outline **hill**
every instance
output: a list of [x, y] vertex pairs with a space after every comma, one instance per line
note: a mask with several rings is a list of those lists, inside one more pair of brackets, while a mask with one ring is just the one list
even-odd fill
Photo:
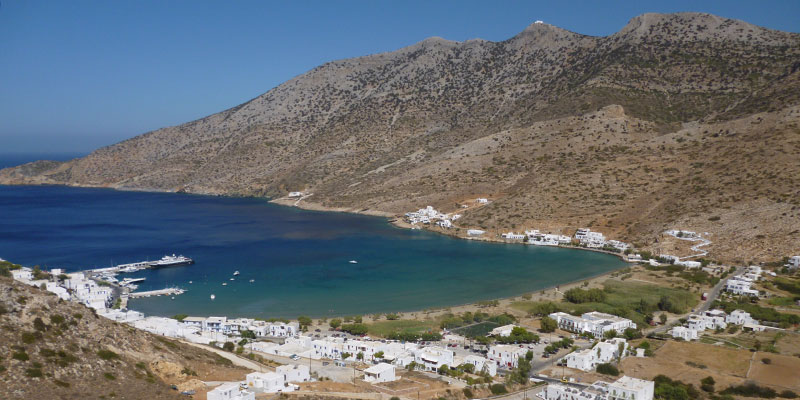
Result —
[[187, 399], [169, 386], [174, 383], [183, 388], [204, 386], [198, 380], [241, 380], [248, 371], [232, 366], [230, 361], [215, 354], [99, 317], [90, 309], [75, 303], [62, 301], [48, 292], [15, 282], [8, 277], [0, 276], [0, 370], [0, 399], [85, 399], [92, 398], [137, 399]]
[[256, 98], [228, 110], [178, 126], [160, 129], [98, 150], [84, 158], [65, 162], [38, 162], [0, 171], [0, 184], [59, 184], [228, 195], [283, 197], [290, 190], [314, 193], [303, 206], [394, 215], [430, 204], [446, 212], [477, 196], [492, 197], [492, 204], [467, 212], [460, 226], [495, 231], [529, 228], [566, 232], [587, 225], [651, 249], [657, 249], [660, 232], [671, 227], [712, 233], [711, 256], [724, 260], [779, 258], [799, 249], [800, 163], [800, 36], [704, 13], [646, 14], [633, 19], [617, 33], [603, 37], [586, 36], [538, 22], [502, 43], [475, 39], [459, 43], [435, 37], [396, 51], [327, 63], [286, 82]]

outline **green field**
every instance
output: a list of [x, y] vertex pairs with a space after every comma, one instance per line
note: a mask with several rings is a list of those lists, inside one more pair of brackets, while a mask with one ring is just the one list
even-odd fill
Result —
[[[592, 311], [598, 311], [618, 315], [631, 319], [640, 326], [645, 326], [645, 312], [658, 312], [657, 305], [663, 297], [667, 297], [677, 311], [688, 312], [699, 303], [699, 296], [695, 293], [682, 289], [663, 287], [650, 284], [625, 281], [608, 280], [603, 283], [603, 290], [606, 295], [605, 302], [592, 302], [577, 304], [566, 302], [558, 302], [549, 304], [545, 302], [519, 301], [511, 304], [511, 308], [531, 313], [561, 311], [576, 315]], [[547, 309], [555, 306], [553, 311]]]
[[368, 325], [368, 334], [372, 336], [386, 337], [388, 335], [395, 332], [422, 333], [432, 331], [437, 332], [439, 328], [438, 322], [429, 320], [424, 321], [410, 320], [387, 320], [385, 321], [379, 321], [369, 324]]

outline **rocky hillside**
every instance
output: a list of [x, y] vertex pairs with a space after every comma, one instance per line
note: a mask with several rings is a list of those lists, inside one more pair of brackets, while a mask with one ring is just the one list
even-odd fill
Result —
[[119, 324], [95, 315], [92, 310], [75, 303], [61, 301], [49, 292], [17, 283], [6, 277], [0, 276], [0, 399], [187, 399], [170, 388], [171, 383], [187, 388], [199, 388], [204, 386], [198, 379], [214, 381], [242, 379], [249, 371], [231, 366], [230, 361], [215, 354]]
[[0, 182], [15, 184], [61, 184], [235, 195], [282, 197], [287, 191], [302, 190], [313, 193], [306, 206], [396, 214], [430, 204], [446, 211], [456, 210], [456, 204], [481, 195], [493, 198], [492, 205], [468, 212], [460, 226], [502, 230], [540, 227], [562, 232], [588, 225], [652, 248], [664, 228], [680, 228], [714, 233], [713, 256], [724, 259], [784, 256], [800, 244], [800, 126], [800, 36], [706, 14], [642, 14], [612, 36], [590, 37], [538, 22], [502, 43], [477, 40], [456, 43], [435, 37], [393, 52], [327, 63], [293, 79], [244, 104], [187, 124], [160, 129], [102, 149], [84, 158], [63, 163], [39, 162], [0, 171]]

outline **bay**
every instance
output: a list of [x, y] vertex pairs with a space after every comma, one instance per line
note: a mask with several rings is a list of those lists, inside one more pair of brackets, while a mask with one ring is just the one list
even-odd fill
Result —
[[52, 186], [0, 186], [0, 257], [18, 263], [72, 271], [159, 258], [174, 253], [193, 257], [195, 265], [144, 271], [126, 276], [146, 278], [139, 291], [175, 286], [187, 289], [187, 293], [174, 297], [154, 297], [130, 301], [129, 307], [153, 315], [171, 316], [176, 314], [263, 317], [334, 316], [417, 310], [513, 296], [601, 274], [625, 266], [621, 260], [611, 255], [577, 250], [462, 240], [424, 231], [395, 228], [384, 218], [342, 213], [310, 211], [270, 204], [265, 199], [221, 197]]

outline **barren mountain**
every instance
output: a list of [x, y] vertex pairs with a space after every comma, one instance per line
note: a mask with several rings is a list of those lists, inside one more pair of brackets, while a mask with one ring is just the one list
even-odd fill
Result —
[[492, 197], [491, 205], [467, 211], [459, 226], [499, 230], [536, 228], [563, 232], [587, 225], [656, 250], [656, 240], [664, 229], [679, 228], [713, 233], [712, 256], [723, 259], [779, 258], [800, 247], [800, 34], [775, 31], [706, 13], [642, 14], [613, 36], [590, 37], [538, 22], [504, 42], [473, 40], [458, 43], [435, 37], [393, 52], [326, 63], [236, 107], [180, 126], [161, 129], [98, 150], [86, 157], [62, 163], [40, 162], [0, 171], [0, 184], [62, 184], [214, 194], [280, 197], [300, 189], [313, 194], [304, 205], [395, 214], [431, 204], [447, 212], [480, 195]]
[[204, 389], [205, 385], [197, 379], [212, 381], [242, 379], [248, 371], [231, 365], [230, 361], [210, 352], [145, 332], [97, 316], [93, 310], [75, 303], [63, 301], [48, 292], [13, 281], [10, 277], [0, 276], [0, 399], [184, 399], [188, 398], [171, 389], [169, 384], [175, 384], [182, 388]]

